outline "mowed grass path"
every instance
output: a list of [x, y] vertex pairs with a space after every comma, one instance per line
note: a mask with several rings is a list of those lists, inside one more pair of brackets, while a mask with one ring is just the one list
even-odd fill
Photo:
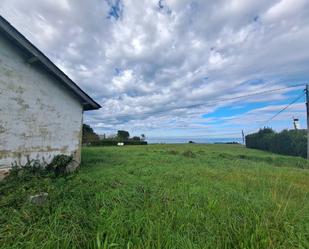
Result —
[[[155, 145], [141, 146], [84, 148], [82, 166], [79, 172], [64, 178], [43, 178], [19, 179], [0, 184], [0, 248], [161, 248], [289, 248], [309, 248], [309, 176], [308, 163], [303, 159], [276, 155], [254, 150], [249, 150], [237, 145], [196, 145]], [[35, 207], [26, 200], [30, 194], [36, 194], [38, 190], [49, 192], [49, 199], [43, 207]]]

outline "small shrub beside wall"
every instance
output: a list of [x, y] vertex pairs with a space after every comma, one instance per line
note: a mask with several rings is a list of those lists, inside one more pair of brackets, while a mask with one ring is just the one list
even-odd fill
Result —
[[73, 160], [73, 158], [74, 157], [61, 154], [55, 156], [51, 162], [49, 164], [44, 161], [42, 162], [39, 160], [30, 160], [28, 157], [26, 164], [24, 165], [19, 164], [16, 162], [13, 164], [8, 177], [11, 178], [17, 177], [20, 178], [30, 178], [34, 176], [42, 177], [48, 177], [53, 175], [56, 176], [66, 175], [68, 172], [67, 173], [67, 168]]

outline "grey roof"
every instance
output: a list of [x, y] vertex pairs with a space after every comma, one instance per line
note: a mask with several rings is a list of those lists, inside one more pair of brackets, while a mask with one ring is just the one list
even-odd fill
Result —
[[46, 56], [28, 40], [17, 30], [5, 19], [0, 15], [0, 33], [4, 34], [8, 38], [18, 47], [23, 51], [29, 63], [34, 63], [39, 64], [48, 72], [53, 76], [57, 78], [60, 82], [64, 84], [64, 86], [74, 93], [76, 97], [80, 100], [84, 110], [94, 110], [102, 107], [96, 102], [88, 95], [62, 71]]

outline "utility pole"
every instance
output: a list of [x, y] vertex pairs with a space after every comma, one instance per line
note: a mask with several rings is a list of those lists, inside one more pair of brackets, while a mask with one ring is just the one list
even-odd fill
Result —
[[305, 91], [306, 97], [306, 106], [307, 122], [307, 161], [309, 158], [309, 86], [307, 83]]
[[243, 129], [242, 132], [242, 136], [243, 144], [246, 145], [245, 142], [245, 137]]
[[294, 128], [295, 130], [299, 130], [300, 129], [300, 125], [299, 120], [298, 118], [293, 117], [293, 122]]

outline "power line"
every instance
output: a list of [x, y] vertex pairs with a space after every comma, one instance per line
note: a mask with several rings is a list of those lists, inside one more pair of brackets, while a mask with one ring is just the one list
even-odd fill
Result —
[[[172, 108], [172, 110], [177, 110], [187, 108], [191, 108], [203, 106], [208, 106], [217, 103], [240, 99], [259, 95], [264, 95], [270, 93], [276, 92], [292, 88], [295, 88], [300, 87], [305, 85], [303, 84], [299, 84], [295, 85], [292, 85], [280, 88], [263, 91], [251, 93], [249, 94], [239, 96], [228, 98], [221, 98], [217, 99], [209, 100], [203, 103], [191, 105], [189, 105]], [[160, 111], [156, 111], [144, 112], [140, 113], [140, 115], [144, 115], [164, 113], [171, 110], [164, 110]], [[130, 116], [127, 114], [121, 114], [117, 116]]]
[[[210, 100], [211, 103], [217, 103], [222, 101], [226, 101], [238, 99], [249, 97], [253, 96], [266, 94], [278, 91], [281, 91], [286, 89], [300, 87], [305, 85], [303, 84], [297, 84], [299, 85], [294, 85], [288, 86], [281, 88], [274, 89], [265, 91], [257, 92], [249, 94], [233, 97], [229, 98], [225, 98]], [[192, 107], [205, 105], [203, 103], [201, 104], [186, 106], [187, 107]]]
[[[304, 84], [298, 84], [296, 85], [292, 85], [280, 88], [251, 93], [249, 94], [234, 97], [228, 98], [222, 98], [210, 100], [206, 102], [198, 104], [179, 107], [174, 108], [174, 110], [188, 108], [192, 108], [202, 106], [206, 106], [211, 104], [233, 100], [250, 97], [254, 96], [267, 94], [284, 90], [292, 88], [295, 88], [300, 87], [306, 85]], [[264, 122], [262, 122], [266, 124], [278, 116], [302, 97], [303, 97], [304, 93], [303, 93], [295, 99], [293, 101], [283, 108], [269, 119]], [[209, 136], [238, 135], [239, 133], [234, 132], [236, 133], [230, 133], [212, 134], [206, 135]], [[142, 115], [162, 113], [169, 111], [167, 110], [163, 110], [165, 111], [159, 111], [145, 112], [139, 113]], [[121, 114], [117, 116], [130, 116], [127, 114]], [[260, 125], [259, 128], [261, 127]], [[252, 131], [253, 133], [253, 128]]]
[[[264, 124], [264, 126], [268, 123], [274, 119], [283, 112], [296, 102], [302, 97], [303, 97], [305, 93], [303, 93], [300, 95], [287, 105], [274, 115], [270, 118], [263, 122], [260, 122]], [[261, 125], [257, 126], [257, 127], [252, 129], [248, 132], [246, 132], [247, 134], [250, 133], [254, 132], [256, 129], [261, 128]]]
[[290, 103], [286, 106], [283, 108], [269, 119], [264, 123], [266, 124], [275, 118], [288, 108], [292, 105], [302, 97], [304, 96], [304, 93], [303, 93], [300, 95]]

